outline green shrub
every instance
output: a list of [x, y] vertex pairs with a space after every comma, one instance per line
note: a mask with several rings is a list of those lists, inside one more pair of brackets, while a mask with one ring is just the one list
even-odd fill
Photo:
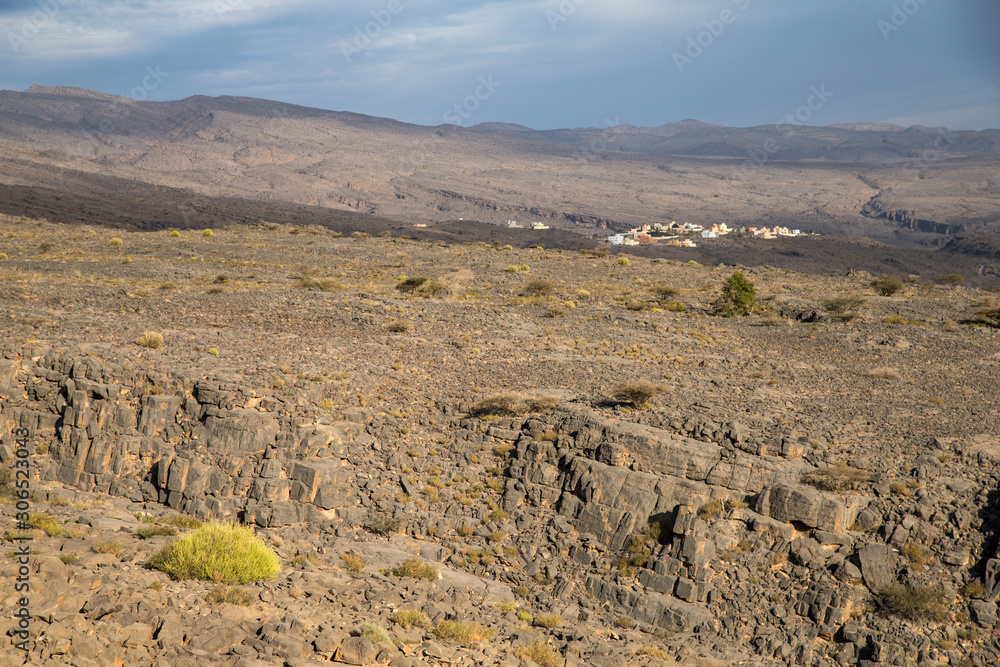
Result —
[[887, 274], [881, 274], [872, 281], [871, 286], [875, 289], [876, 293], [882, 296], [892, 296], [903, 289], [903, 285], [902, 281], [898, 276]]
[[755, 286], [740, 271], [735, 271], [727, 280], [723, 287], [721, 296], [717, 299], [713, 306], [715, 314], [725, 317], [746, 316], [752, 312], [757, 304], [757, 292]]
[[169, 236], [173, 238], [176, 238], [181, 236], [180, 232], [176, 230], [174, 230], [170, 232]]
[[375, 643], [383, 642], [390, 643], [390, 638], [387, 632], [382, 628], [376, 625], [366, 623], [360, 625], [358, 628], [358, 632], [359, 636], [369, 640], [370, 642]]
[[520, 647], [515, 650], [515, 656], [522, 660], [529, 659], [540, 667], [557, 667], [563, 663], [562, 657], [545, 642], [539, 640], [532, 643]]
[[163, 549], [150, 560], [149, 566], [167, 573], [177, 579], [199, 579], [244, 584], [273, 578], [280, 570], [280, 560], [277, 554], [258, 537], [247, 526], [212, 522], [207, 524]]
[[614, 399], [622, 403], [628, 403], [638, 407], [648, 402], [653, 398], [664, 391], [663, 387], [644, 381], [639, 382], [623, 383], [618, 385], [613, 389], [612, 396]]
[[844, 296], [826, 300], [822, 304], [824, 308], [827, 312], [838, 314], [843, 314], [849, 311], [852, 311], [866, 304], [865, 298], [854, 296]]
[[256, 599], [252, 594], [244, 589], [236, 587], [218, 586], [204, 596], [205, 601], [211, 605], [222, 604], [230, 604], [249, 607], [253, 605]]
[[509, 273], [515, 273], [513, 274], [519, 273], [520, 269], [519, 265], [508, 265], [504, 270]]
[[631, 261], [626, 257], [618, 257], [617, 262], [617, 264], [624, 267], [628, 267], [631, 266]]
[[494, 634], [493, 630], [478, 623], [473, 622], [467, 623], [446, 620], [441, 622], [434, 628], [433, 633], [438, 640], [452, 643], [471, 644], [489, 640]]
[[112, 554], [119, 557], [124, 553], [124, 546], [120, 541], [100, 541], [92, 544], [92, 549], [95, 553], [104, 554]]
[[923, 569], [927, 559], [926, 553], [924, 549], [921, 545], [912, 542], [904, 545], [900, 551], [902, 555], [906, 557], [913, 569], [918, 570]]
[[876, 601], [879, 610], [885, 614], [897, 616], [913, 621], [931, 620], [942, 621], [947, 618], [945, 599], [940, 587], [895, 584], [886, 587], [879, 591]]
[[407, 333], [411, 331], [413, 327], [413, 323], [411, 321], [402, 319], [394, 319], [387, 323], [386, 327], [387, 331], [394, 333]]
[[550, 280], [532, 280], [527, 283], [524, 288], [525, 293], [537, 296], [542, 296], [551, 295], [555, 289], [555, 283]]
[[973, 579], [963, 585], [960, 591], [963, 597], [970, 599], [980, 599], [986, 597], [986, 589], [982, 581], [978, 579]]
[[163, 335], [157, 332], [147, 331], [134, 342], [139, 345], [151, 349], [159, 349], [162, 345], [164, 341]]
[[79, 561], [80, 557], [75, 553], [71, 552], [60, 554], [59, 558], [63, 563], [68, 565], [73, 564]]
[[421, 562], [415, 558], [410, 558], [397, 567], [390, 570], [395, 576], [429, 580], [432, 581], [437, 579], [439, 574], [438, 570], [432, 566]]
[[636, 626], [636, 621], [631, 618], [622, 616], [616, 619], [614, 623], [616, 627], [627, 630], [632, 629]]
[[725, 510], [725, 503], [720, 499], [714, 499], [702, 505], [698, 511], [698, 517], [705, 521], [710, 521], [717, 518], [722, 515]]
[[552, 629], [558, 627], [562, 624], [562, 618], [557, 614], [546, 613], [548, 614], [540, 614], [535, 617], [533, 623], [534, 626], [541, 627], [548, 629]]
[[964, 284], [964, 279], [962, 275], [956, 274], [948, 274], [940, 277], [939, 282], [942, 284], [944, 284], [956, 286]]
[[430, 630], [433, 626], [430, 620], [425, 613], [419, 610], [408, 610], [397, 612], [391, 615], [390, 619], [408, 631], [414, 627], [426, 630]]
[[63, 532], [63, 528], [54, 517], [46, 514], [34, 514], [29, 517], [28, 526], [34, 529], [42, 530], [49, 536], [60, 536]]
[[204, 237], [214, 237], [214, 232], [210, 229], [207, 229], [203, 230], [202, 235]]
[[373, 518], [362, 526], [367, 531], [377, 535], [388, 536], [398, 531], [402, 523], [401, 519], [382, 514]]
[[363, 571], [367, 563], [359, 556], [352, 553], [346, 552], [339, 555], [347, 570], [354, 573], [359, 573]]
[[652, 288], [652, 290], [657, 299], [662, 302], [673, 300], [680, 295], [680, 290], [669, 286], [659, 286]]
[[201, 527], [204, 523], [203, 521], [194, 517], [183, 515], [179, 515], [177, 516], [165, 517], [155, 520], [159, 523], [183, 529], [195, 529]]
[[989, 326], [997, 328], [1000, 328], [1000, 308], [987, 308], [976, 311], [975, 314], [978, 319], [976, 321]]
[[113, 237], [110, 241], [110, 245], [113, 246], [121, 246], [123, 243], [122, 239], [117, 237]]

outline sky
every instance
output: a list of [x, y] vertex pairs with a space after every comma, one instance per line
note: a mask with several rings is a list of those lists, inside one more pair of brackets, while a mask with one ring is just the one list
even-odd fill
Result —
[[539, 129], [620, 125], [655, 126], [686, 119], [742, 127], [788, 122], [811, 125], [875, 121], [977, 130], [1000, 127], [1000, 3], [996, 0], [323, 0], [0, 0], [0, 89], [23, 90], [32, 85], [76, 86], [135, 99], [174, 100], [194, 95], [259, 97], [326, 109], [356, 112], [425, 125], [509, 122]]

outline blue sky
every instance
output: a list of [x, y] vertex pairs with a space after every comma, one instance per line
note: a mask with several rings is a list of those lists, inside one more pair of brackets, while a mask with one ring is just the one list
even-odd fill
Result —
[[515, 0], [493, 2], [435, 0], [5, 0], [0, 7], [0, 89], [23, 90], [33, 84], [78, 86], [129, 97], [168, 101], [194, 95], [242, 95], [394, 118], [418, 124], [512, 122], [540, 129], [627, 124], [653, 126], [688, 118], [740, 127], [782, 122], [791, 114], [808, 125], [871, 121], [978, 129], [1000, 127], [1000, 7], [996, 0]]

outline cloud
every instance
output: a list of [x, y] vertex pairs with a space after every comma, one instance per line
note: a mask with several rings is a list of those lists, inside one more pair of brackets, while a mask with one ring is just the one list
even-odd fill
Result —
[[318, 0], [81, 0], [45, 0], [33, 5], [21, 5], [0, 15], [0, 34], [7, 35], [7, 45], [13, 55], [53, 62], [69, 59], [90, 58], [95, 59], [135, 54], [162, 48], [176, 37], [224, 27], [234, 27], [267, 20], [296, 7], [318, 4]]

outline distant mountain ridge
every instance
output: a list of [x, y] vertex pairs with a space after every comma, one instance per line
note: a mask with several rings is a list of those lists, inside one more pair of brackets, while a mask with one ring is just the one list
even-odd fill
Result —
[[368, 214], [416, 223], [465, 219], [503, 225], [507, 220], [542, 221], [551, 226], [592, 235], [665, 220], [740, 226], [784, 224], [811, 231], [862, 235], [888, 242], [943, 244], [952, 233], [992, 231], [1000, 227], [1000, 129], [977, 132], [866, 123], [821, 127], [787, 125], [733, 128], [688, 119], [652, 128], [618, 124], [612, 127], [536, 130], [512, 123], [486, 123], [467, 128], [454, 125], [423, 126], [343, 111], [332, 111], [255, 98], [194, 96], [169, 102], [136, 101], [79, 88], [33, 86], [24, 92], [0, 91], [0, 185], [72, 190], [91, 196], [102, 192], [104, 176], [193, 194]]

